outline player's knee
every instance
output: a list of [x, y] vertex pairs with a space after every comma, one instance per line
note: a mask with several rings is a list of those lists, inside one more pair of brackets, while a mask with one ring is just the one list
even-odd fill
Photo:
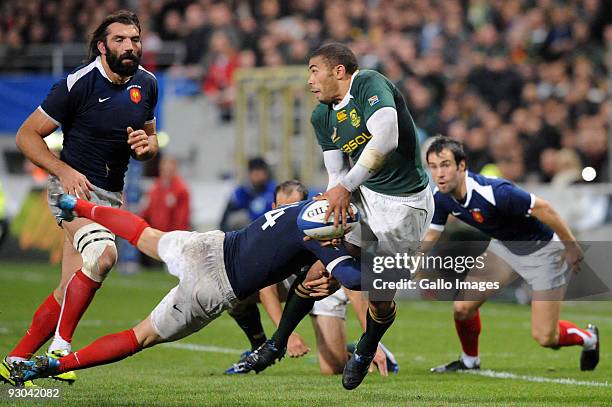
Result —
[[82, 272], [94, 281], [102, 282], [117, 260], [117, 252], [114, 240], [114, 237], [110, 231], [102, 226], [97, 224], [88, 224], [78, 230], [74, 235], [73, 244], [75, 248], [81, 255], [83, 263]]
[[392, 301], [370, 301], [369, 303], [369, 307], [377, 314], [382, 315], [387, 314], [393, 310], [394, 306], [394, 302]]
[[532, 336], [539, 345], [543, 347], [554, 347], [558, 345], [558, 340], [554, 331], [550, 331], [538, 329], [536, 330], [532, 330]]
[[454, 318], [456, 320], [466, 320], [471, 319], [474, 315], [477, 309], [464, 302], [455, 302], [453, 306]]
[[115, 244], [107, 246], [102, 254], [98, 259], [98, 269], [100, 274], [106, 275], [112, 268], [117, 263], [118, 256]]
[[344, 343], [340, 344], [343, 349], [339, 349], [331, 343], [320, 343], [318, 340], [317, 344], [319, 359], [320, 373], [324, 375], [334, 375], [341, 374], [347, 361], [347, 356]]

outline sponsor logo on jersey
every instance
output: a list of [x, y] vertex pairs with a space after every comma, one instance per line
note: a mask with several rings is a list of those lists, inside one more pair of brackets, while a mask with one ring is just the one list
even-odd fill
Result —
[[480, 210], [480, 209], [475, 208], [470, 210], [471, 215], [475, 222], [476, 221], [478, 223], [482, 223], [486, 220], [485, 219]]
[[133, 103], [138, 104], [141, 100], [142, 96], [141, 95], [140, 89], [139, 89], [135, 87], [129, 90], [130, 98]]
[[345, 109], [343, 109], [338, 112], [337, 113], [337, 122], [340, 123], [341, 123], [347, 119], [347, 117], [348, 117]]
[[331, 140], [334, 144], [335, 143], [341, 138], [337, 135], [337, 129], [335, 126], [333, 132], [331, 136]]
[[354, 108], [350, 111], [351, 125], [357, 128], [359, 127], [361, 123], [361, 119]]
[[369, 105], [372, 106], [378, 103], [379, 101], [379, 99], [377, 95], [371, 96], [368, 100]]
[[346, 143], [342, 146], [342, 151], [348, 154], [357, 149], [360, 145], [364, 144], [372, 138], [372, 136], [362, 132], [362, 133]]

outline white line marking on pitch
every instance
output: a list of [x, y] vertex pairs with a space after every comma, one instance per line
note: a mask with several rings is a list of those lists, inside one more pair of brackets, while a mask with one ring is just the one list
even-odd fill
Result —
[[[237, 349], [227, 348], [215, 346], [202, 345], [189, 343], [165, 343], [160, 346], [169, 347], [179, 349], [201, 352], [218, 353], [238, 355], [243, 353], [246, 349]], [[300, 357], [300, 359], [309, 360], [314, 360], [318, 357], [315, 354], [311, 353], [310, 354]]]
[[176, 348], [180, 349], [196, 351], [205, 352], [217, 353], [232, 354], [240, 354], [245, 351], [242, 349], [237, 349], [227, 348], [215, 346], [203, 345], [187, 343], [166, 343], [161, 346]]
[[593, 387], [608, 387], [610, 386], [608, 382], [586, 381], [580, 381], [568, 378], [550, 378], [534, 376], [517, 375], [509, 372], [498, 372], [490, 370], [484, 370], [480, 371], [463, 371], [460, 373], [464, 373], [482, 376], [502, 379], [523, 380], [531, 382], [548, 383]]

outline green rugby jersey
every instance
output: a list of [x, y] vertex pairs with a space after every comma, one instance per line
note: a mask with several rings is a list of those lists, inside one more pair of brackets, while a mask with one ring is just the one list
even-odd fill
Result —
[[374, 112], [383, 107], [392, 107], [396, 109], [398, 117], [399, 133], [398, 148], [388, 156], [382, 168], [362, 185], [376, 192], [391, 195], [402, 195], [422, 190], [428, 183], [428, 178], [422, 164], [419, 144], [416, 133], [416, 127], [403, 97], [394, 85], [384, 75], [372, 70], [359, 70], [353, 76], [349, 91], [350, 97], [336, 106], [320, 104], [314, 109], [311, 119], [318, 141], [324, 151], [340, 149], [350, 157], [353, 163], [357, 161], [365, 146], [372, 137], [366, 126], [366, 122]]

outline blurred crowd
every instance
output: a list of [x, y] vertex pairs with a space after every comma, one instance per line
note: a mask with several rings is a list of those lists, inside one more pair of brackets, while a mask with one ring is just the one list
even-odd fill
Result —
[[30, 0], [2, 2], [0, 9], [0, 48], [2, 53], [15, 53], [28, 44], [46, 42], [83, 42], [87, 33], [107, 14], [124, 6], [138, 12], [143, 27], [144, 63], [153, 69], [156, 65], [155, 54], [163, 41], [179, 41], [185, 46], [184, 60], [170, 69], [174, 74], [190, 78], [230, 117], [233, 98], [232, 74], [237, 67], [272, 66], [305, 63], [310, 52], [323, 43], [330, 40], [348, 43], [358, 56], [361, 67], [380, 70], [402, 90], [424, 139], [440, 133], [465, 142], [471, 169], [505, 177], [515, 181], [577, 182], [582, 180], [582, 169], [587, 166], [595, 169], [595, 181], [608, 181], [608, 121], [612, 113], [607, 102], [607, 49], [612, 49], [612, 2], [608, 0], [270, 0], [233, 1], [108, 0]]

